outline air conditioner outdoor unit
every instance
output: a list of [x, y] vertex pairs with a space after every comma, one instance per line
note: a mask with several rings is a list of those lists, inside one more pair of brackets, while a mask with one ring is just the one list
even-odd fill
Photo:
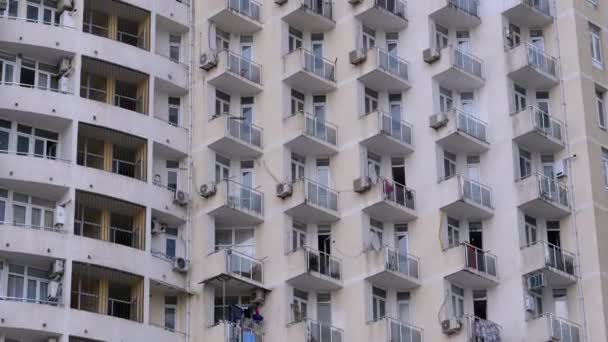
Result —
[[52, 302], [53, 302], [57, 301], [61, 293], [61, 284], [59, 281], [55, 280], [51, 280], [48, 284], [47, 301]]
[[361, 49], [356, 49], [349, 52], [349, 60], [351, 64], [356, 65], [363, 63], [366, 59], [366, 53]]
[[265, 298], [265, 293], [263, 289], [255, 289], [251, 294], [251, 303], [256, 304], [261, 304], [264, 302]]
[[64, 261], [62, 260], [55, 260], [52, 264], [51, 266], [50, 275], [51, 278], [57, 278], [62, 276], [64, 272]]
[[526, 279], [527, 285], [527, 289], [530, 290], [538, 290], [543, 288], [546, 286], [545, 277], [543, 273], [537, 273], [535, 274], [529, 275]]
[[208, 71], [216, 67], [218, 62], [217, 61], [217, 54], [214, 52], [206, 52], [201, 55], [200, 60], [200, 66], [203, 70]]
[[204, 198], [208, 198], [216, 194], [217, 190], [216, 184], [213, 182], [210, 183], [201, 185], [200, 189], [199, 190], [200, 195]]
[[429, 126], [434, 129], [438, 129], [447, 125], [448, 121], [449, 121], [448, 116], [444, 113], [433, 114], [429, 119]]
[[166, 230], [166, 226], [161, 223], [158, 220], [154, 219], [152, 221], [152, 226], [151, 233], [153, 234], [157, 234], [164, 233]]
[[554, 174], [556, 178], [563, 178], [567, 176], [567, 161], [566, 159], [562, 159], [557, 161], [554, 163]]
[[536, 302], [534, 297], [530, 295], [527, 295], [526, 294], [524, 303], [525, 309], [528, 313], [529, 312], [533, 313], [536, 312]]
[[288, 1], [286, 0], [274, 0], [274, 3], [280, 6], [285, 4]]
[[5, 11], [7, 8], [7, 0], [0, 0], [0, 11]]
[[173, 264], [173, 270], [182, 273], [184, 273], [188, 271], [188, 263], [186, 259], [182, 257], [178, 257], [174, 259]]
[[436, 48], [429, 48], [424, 50], [423, 51], [423, 59], [425, 63], [431, 64], [439, 60], [441, 55], [440, 50]]
[[176, 190], [175, 192], [174, 199], [174, 203], [175, 203], [181, 206], [187, 206], [189, 203], [189, 197], [187, 193], [181, 190]]
[[68, 73], [71, 69], [72, 65], [72, 60], [69, 58], [62, 58], [60, 63], [59, 66], [59, 72], [62, 74]]
[[462, 327], [462, 324], [460, 320], [455, 318], [450, 318], [452, 319], [447, 319], [442, 321], [441, 325], [443, 333], [449, 335], [456, 333], [460, 331]]
[[62, 228], [65, 224], [66, 215], [65, 212], [65, 208], [62, 206], [57, 206], [55, 207], [54, 216], [54, 226], [57, 228]]
[[291, 182], [285, 182], [278, 184], [276, 188], [276, 195], [280, 198], [284, 199], [292, 195], [293, 191], [293, 186]]
[[74, 4], [73, 0], [59, 0], [57, 3], [57, 11], [60, 13], [66, 10], [71, 11], [74, 9]]
[[355, 192], [359, 193], [363, 193], [371, 189], [371, 181], [370, 177], [361, 177], [356, 179], [353, 182], [353, 188]]

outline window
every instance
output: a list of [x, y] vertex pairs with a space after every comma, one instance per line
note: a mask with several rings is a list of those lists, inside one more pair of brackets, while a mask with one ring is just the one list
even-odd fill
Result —
[[167, 189], [175, 191], [177, 190], [178, 184], [179, 161], [168, 160], [166, 161], [167, 177]]
[[49, 275], [47, 270], [43, 270], [31, 267], [12, 264], [9, 264], [8, 282], [7, 289], [7, 296], [15, 300], [25, 300], [29, 302], [36, 303], [47, 302], [48, 289]]
[[443, 155], [444, 173], [444, 179], [448, 179], [455, 176], [456, 174], [456, 155], [448, 151], [444, 151]]
[[255, 256], [255, 243], [254, 228], [217, 228], [215, 236], [215, 250], [232, 249], [250, 256]]
[[168, 122], [172, 125], [177, 126], [179, 125], [180, 109], [181, 102], [180, 98], [176, 97], [169, 97], [168, 100], [169, 111], [168, 112]]
[[376, 35], [375, 31], [367, 27], [363, 26], [362, 31], [362, 47], [364, 52], [375, 47], [375, 35]]
[[601, 150], [602, 166], [603, 170], [604, 182], [606, 188], [608, 188], [608, 149], [602, 147]]
[[305, 157], [302, 156], [295, 153], [291, 153], [291, 178], [292, 182], [294, 182], [305, 177], [304, 175], [305, 165]]
[[437, 50], [438, 49], [442, 49], [448, 46], [449, 38], [448, 32], [449, 33], [448, 29], [440, 25], [436, 24], [435, 27], [435, 37], [436, 41], [435, 41]]
[[215, 116], [224, 115], [229, 115], [230, 113], [230, 95], [227, 94], [218, 90], [216, 90], [215, 109]]
[[177, 296], [165, 296], [164, 300], [165, 302], [165, 321], [164, 328], [173, 331], [176, 327], [176, 316], [177, 300]]
[[380, 179], [381, 162], [381, 158], [380, 156], [368, 151], [367, 154], [367, 176], [369, 177], [370, 181], [372, 184], [376, 184]]
[[515, 84], [514, 87], [514, 96], [515, 112], [519, 112], [525, 109], [526, 109], [526, 89], [520, 86]]
[[460, 317], [464, 316], [464, 289], [459, 287], [455, 285], [451, 285], [451, 303], [452, 313], [453, 317]]
[[299, 222], [294, 220], [292, 224], [291, 245], [291, 251], [295, 251], [305, 246], [306, 244], [306, 238], [307, 232], [306, 234], [307, 229], [306, 224]]
[[214, 299], [214, 322], [217, 323], [221, 321], [229, 321], [229, 308], [232, 304], [242, 309], [248, 308], [251, 303], [251, 297], [243, 295], [229, 296], [222, 296], [216, 295]]
[[0, 84], [12, 84], [14, 81], [14, 76], [15, 78], [14, 72], [16, 68], [16, 56], [7, 54], [0, 51]]
[[288, 48], [290, 53], [291, 52], [302, 47], [303, 43], [303, 33], [300, 31], [291, 27], [289, 27]]
[[378, 106], [378, 92], [366, 87], [365, 90], [365, 98], [364, 102], [365, 114], [373, 112], [377, 110]]
[[230, 44], [230, 34], [221, 30], [216, 28], [216, 47], [218, 51], [225, 50], [229, 50]]
[[230, 163], [229, 159], [222, 156], [216, 154], [215, 171], [215, 182], [218, 183], [229, 178]]
[[5, 223], [6, 221], [6, 207], [8, 199], [8, 190], [2, 189], [0, 189], [0, 223]]
[[13, 124], [9, 121], [0, 119], [0, 153], [5, 153], [10, 150], [9, 149], [10, 134], [12, 125]]
[[373, 218], [370, 218], [370, 239], [371, 247], [374, 248], [379, 247], [383, 245], [383, 222], [380, 221]]
[[303, 113], [304, 111], [305, 99], [305, 95], [302, 93], [294, 89], [291, 89], [291, 114]]
[[458, 220], [450, 217], [447, 217], [447, 230], [448, 244], [448, 248], [452, 248], [458, 246], [460, 243], [460, 226], [459, 228], [460, 223]]
[[293, 322], [298, 322], [303, 320], [308, 317], [307, 309], [308, 303], [308, 293], [294, 288], [293, 291], [292, 312], [292, 316]]
[[25, 226], [35, 228], [39, 228], [52, 229], [54, 224], [54, 202], [20, 193], [14, 192], [13, 195], [13, 224], [17, 226]]
[[376, 287], [372, 287], [372, 317], [373, 321], [377, 321], [383, 319], [386, 315], [386, 291], [382, 289]]
[[402, 322], [409, 322], [410, 320], [410, 300], [411, 296], [410, 292], [397, 292], [397, 298], [398, 320]]
[[525, 150], [521, 149], [519, 149], [519, 163], [520, 175], [520, 179], [523, 179], [528, 177], [532, 175], [531, 153]]
[[509, 48], [513, 48], [519, 46], [521, 42], [521, 34], [520, 29], [517, 25], [509, 24], [508, 28], [507, 41], [507, 45]]
[[605, 96], [605, 91], [596, 88], [595, 94], [596, 94], [597, 111], [598, 115], [598, 124], [600, 128], [605, 129], [606, 129], [606, 109], [604, 100]]
[[453, 108], [453, 104], [452, 91], [448, 89], [441, 87], [439, 89], [439, 97], [440, 111], [444, 113], [449, 111]]
[[533, 317], [540, 315], [543, 313], [542, 297], [543, 288], [542, 287], [538, 287], [538, 288], [531, 290], [528, 291], [528, 294], [531, 298], [534, 304], [534, 310], [530, 312]]
[[318, 292], [317, 295], [317, 320], [323, 323], [330, 324], [332, 323], [331, 300], [331, 293], [327, 292]]
[[177, 247], [176, 245], [178, 233], [177, 228], [171, 228], [167, 227], [165, 231], [165, 255], [169, 258], [174, 259], [176, 256], [176, 251]]
[[7, 16], [15, 18], [18, 14], [18, 7], [19, 1], [17, 0], [8, 0], [6, 9], [4, 11], [0, 11], [0, 17], [3, 16]]
[[181, 59], [181, 36], [177, 34], [170, 34], [169, 39], [169, 56], [171, 60], [177, 63], [179, 63]]
[[537, 242], [537, 223], [535, 218], [527, 215], [526, 214], [524, 218], [525, 224], [525, 240], [526, 246], [532, 245], [533, 244]]
[[597, 26], [590, 23], [589, 24], [590, 37], [591, 49], [591, 53], [592, 61], [596, 66], [602, 67], [603, 63], [603, 57], [601, 41], [601, 29]]

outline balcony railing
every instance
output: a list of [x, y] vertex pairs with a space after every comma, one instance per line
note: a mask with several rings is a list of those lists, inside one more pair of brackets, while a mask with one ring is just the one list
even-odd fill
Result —
[[479, 182], [463, 176], [458, 176], [460, 190], [461, 192], [461, 197], [488, 208], [493, 208], [492, 195], [492, 190], [489, 186], [479, 183]]
[[573, 322], [550, 313], [544, 313], [543, 316], [545, 316], [547, 320], [548, 326], [548, 336], [552, 341], [575, 342], [580, 342], [580, 329], [579, 325]]
[[226, 134], [232, 137], [245, 143], [256, 147], [261, 148], [262, 144], [262, 128], [259, 127], [249, 122], [245, 121], [241, 118], [237, 117], [228, 116], [226, 122]]
[[458, 109], [454, 109], [456, 119], [457, 129], [462, 132], [466, 133], [468, 135], [484, 142], [487, 142], [487, 123], [475, 117], [470, 114]]
[[415, 208], [415, 194], [414, 190], [408, 188], [404, 185], [388, 179], [382, 179], [382, 187], [383, 199], [397, 204], [408, 208], [414, 210]]
[[527, 53], [528, 64], [533, 67], [540, 70], [545, 73], [556, 77], [556, 62], [555, 58], [547, 54], [541, 49], [528, 42], [524, 42]]
[[562, 128], [563, 126], [562, 122], [540, 109], [530, 105], [527, 109], [523, 109], [528, 111], [531, 122], [536, 131], [544, 136], [558, 141], [563, 142]]
[[226, 202], [228, 206], [244, 211], [252, 212], [257, 215], [263, 215], [263, 193], [231, 180], [224, 180], [226, 183]]
[[67, 159], [58, 158], [54, 155], [52, 154], [56, 154], [56, 151], [48, 150], [45, 154], [41, 154], [34, 152], [33, 153], [29, 152], [10, 150], [4, 150], [0, 149], [0, 155], [3, 154], [15, 155], [20, 156], [31, 157], [50, 160], [63, 162], [64, 163], [71, 163], [71, 160]]
[[536, 173], [535, 176], [536, 176], [540, 195], [543, 199], [557, 204], [569, 208], [570, 206], [569, 202], [568, 189], [565, 185], [560, 184], [555, 178], [549, 177], [539, 173]]
[[576, 257], [574, 254], [564, 250], [560, 247], [544, 241], [539, 241], [535, 243], [527, 246], [528, 247], [532, 247], [535, 245], [539, 245], [542, 247], [545, 260], [545, 265], [547, 266], [576, 277], [575, 263]]
[[110, 239], [109, 241], [113, 243], [140, 249], [140, 245], [139, 236], [136, 229], [130, 229], [132, 230], [122, 228], [114, 227], [110, 226]]
[[305, 198], [308, 203], [327, 209], [335, 211], [338, 211], [338, 193], [328, 187], [306, 178], [304, 179], [305, 193]]
[[54, 300], [41, 299], [22, 297], [0, 296], [0, 303], [3, 301], [12, 301], [28, 303], [42, 304], [56, 306], [62, 306], [61, 302], [61, 298]]
[[260, 14], [261, 4], [255, 1], [251, 0], [227, 0], [227, 8], [238, 13], [256, 21], [260, 22]]
[[467, 243], [463, 243], [464, 250], [465, 256], [465, 267], [476, 271], [490, 277], [495, 278], [497, 277], [496, 267], [497, 257], [494, 255], [486, 251], [480, 249]]
[[480, 78], [483, 78], [483, 63], [481, 59], [457, 47], [452, 47], [452, 65], [456, 68]]
[[377, 59], [378, 63], [378, 67], [383, 70], [404, 80], [408, 80], [408, 63], [404, 60], [399, 57], [392, 54], [383, 49], [379, 48], [375, 48], [378, 54]]
[[337, 131], [338, 131], [336, 126], [322, 119], [320, 119], [311, 114], [307, 113], [303, 113], [305, 122], [304, 121], [305, 134], [316, 139], [320, 140], [325, 143], [335, 146], [337, 145]]
[[143, 180], [144, 169], [141, 161], [131, 162], [133, 161], [127, 161], [116, 159], [112, 159], [112, 173], [118, 174], [132, 178], [138, 179], [139, 180]]
[[141, 48], [145, 49], [144, 45], [146, 41], [145, 33], [145, 31], [143, 35], [139, 35], [131, 33], [119, 31], [117, 31], [116, 34], [116, 40], [120, 42]]
[[405, 1], [399, 0], [374, 0], [374, 7], [382, 9], [402, 18], [407, 19], [407, 6]]
[[226, 265], [228, 273], [230, 273], [257, 283], [263, 283], [263, 262], [254, 258], [239, 252], [233, 249], [228, 249], [226, 252]]
[[3, 80], [5, 81], [0, 80], [0, 85], [4, 85], [9, 86], [13, 85], [25, 88], [35, 89], [44, 91], [48, 91], [56, 93], [66, 94], [73, 95], [73, 91], [68, 89], [64, 89], [64, 90], [50, 86], [42, 85], [37, 85], [24, 83], [20, 83], [12, 82], [9, 80]]
[[143, 112], [143, 100], [140, 98], [135, 98], [123, 95], [115, 94], [114, 97], [114, 105], [128, 110], [139, 112]]
[[306, 318], [306, 338], [305, 342], [342, 342], [343, 330], [326, 323], [317, 321], [310, 319]]
[[318, 76], [331, 82], [335, 82], [335, 63], [328, 60], [320, 56], [318, 56], [307, 50], [303, 48], [298, 48], [299, 52], [297, 50], [291, 53], [299, 53], [302, 66], [305, 71], [313, 73]]
[[467, 332], [467, 341], [474, 342], [500, 341], [500, 336], [502, 327], [494, 322], [470, 315], [466, 315], [462, 317], [463, 324]]
[[419, 258], [409, 254], [403, 253], [397, 249], [389, 246], [384, 246], [385, 262], [386, 270], [395, 272], [400, 273], [409, 277], [417, 279], [419, 278]]
[[302, 0], [302, 7], [303, 7], [317, 14], [325, 17], [329, 19], [333, 20], [333, 1], [326, 1], [306, 0]]
[[244, 57], [238, 54], [228, 50], [224, 50], [219, 53], [227, 53], [227, 63], [226, 70], [233, 74], [246, 79], [257, 84], [262, 85], [262, 66], [256, 63], [250, 59]]
[[478, 16], [479, 1], [477, 0], [449, 0], [449, 6], [451, 6], [464, 12], [473, 16]]
[[80, 95], [81, 97], [96, 101], [105, 103], [107, 100], [107, 93], [105, 89], [98, 89], [90, 87], [82, 86], [81, 85], [80, 91]]
[[120, 318], [134, 320], [132, 317], [134, 317], [137, 305], [137, 301], [116, 299], [112, 298], [108, 298], [107, 315]]
[[225, 333], [226, 341], [216, 341], [219, 342], [263, 342], [263, 335], [258, 332], [254, 329], [244, 327], [239, 324], [234, 323], [230, 322], [224, 322], [225, 329]]
[[396, 319], [388, 317], [383, 318], [386, 323], [386, 335], [387, 339], [386, 342], [422, 342], [422, 329]]
[[341, 269], [342, 263], [341, 259], [321, 251], [313, 249], [305, 246], [303, 247], [305, 254], [307, 272], [316, 272], [320, 274], [331, 278], [339, 281], [342, 280], [342, 271]]
[[382, 111], [378, 111], [378, 115], [380, 116], [381, 128], [381, 132], [389, 136], [398, 140], [403, 143], [412, 145], [412, 125], [404, 121], [396, 119], [392, 117], [387, 113]]
[[551, 1], [549, 0], [521, 0], [522, 3], [544, 14], [548, 16], [551, 16]]

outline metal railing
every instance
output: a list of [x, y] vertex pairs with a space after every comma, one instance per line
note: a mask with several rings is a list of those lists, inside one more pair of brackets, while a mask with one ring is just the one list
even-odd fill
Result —
[[260, 148], [262, 147], [262, 128], [244, 120], [244, 118], [237, 117], [231, 116], [226, 116], [226, 134], [247, 144]]
[[227, 4], [226, 3], [227, 8], [252, 19], [256, 21], [260, 22], [260, 11], [262, 4], [252, 0], [226, 0]]
[[128, 110], [135, 111], [141, 113], [143, 112], [143, 100], [140, 98], [135, 98], [123, 95], [115, 94], [114, 97], [114, 105]]
[[169, 125], [183, 129], [187, 131], [190, 129], [188, 127], [177, 124], [174, 123], [165, 118], [160, 115], [153, 115], [153, 118], [163, 122]]
[[407, 20], [407, 5], [405, 1], [399, 0], [374, 0], [374, 7], [383, 9], [383, 10], [387, 11], [392, 14]]
[[472, 137], [487, 143], [487, 123], [475, 117], [470, 114], [458, 109], [453, 109], [456, 122], [457, 129], [462, 132]]
[[473, 16], [478, 16], [479, 1], [477, 0], [449, 0], [449, 6], [453, 7]]
[[225, 333], [226, 341], [216, 341], [219, 342], [263, 342], [263, 335], [259, 332], [254, 329], [244, 327], [239, 324], [234, 323], [230, 322], [224, 322], [223, 324], [225, 328]]
[[497, 257], [494, 255], [486, 251], [480, 249], [467, 243], [462, 243], [465, 255], [465, 267], [476, 271], [477, 272], [493, 278], [497, 278], [497, 273], [496, 269]]
[[546, 317], [548, 325], [548, 334], [549, 339], [553, 341], [572, 342], [580, 342], [580, 329], [579, 325], [573, 322], [563, 318], [561, 318], [551, 313], [545, 313], [541, 315]]
[[292, 53], [296, 53], [300, 55], [300, 61], [301, 65], [305, 71], [313, 73], [318, 76], [322, 78], [332, 82], [336, 82], [335, 73], [335, 63], [324, 58], [316, 55], [309, 51], [303, 48], [300, 48], [293, 51]]
[[44, 299], [36, 299], [24, 297], [23, 297], [22, 297], [0, 296], [0, 302], [3, 301], [11, 301], [18, 302], [31, 303], [48, 305], [55, 306], [64, 306], [60, 303], [62, 302], [61, 298], [58, 299], [53, 301]]
[[551, 16], [551, 1], [549, 0], [521, 0], [522, 3], [544, 14], [548, 16]]
[[465, 199], [472, 201], [477, 204], [481, 205], [488, 208], [493, 209], [492, 193], [492, 189], [488, 186], [480, 183], [467, 177], [459, 175], [458, 178], [460, 192], [460, 196]]
[[380, 125], [380, 130], [382, 133], [387, 135], [398, 140], [402, 143], [412, 145], [412, 134], [413, 128], [411, 124], [404, 121], [393, 118], [391, 115], [381, 110], [378, 110], [377, 113], [379, 117]]
[[262, 84], [262, 66], [249, 59], [242, 56], [241, 55], [228, 50], [223, 50], [219, 53], [225, 53], [227, 61], [226, 70], [231, 73], [244, 78], [250, 81], [260, 85]]
[[5, 19], [9, 20], [22, 21], [30, 23], [38, 24], [42, 24], [56, 27], [72, 29], [76, 29], [76, 27], [74, 26], [70, 26], [63, 24], [58, 24], [54, 22], [50, 22], [42, 20], [36, 20], [25, 17], [12, 16], [6, 12], [3, 13], [5, 14], [0, 14], [0, 19], [4, 18]]
[[496, 341], [500, 341], [500, 336], [502, 327], [496, 323], [492, 321], [484, 319], [471, 315], [466, 315], [461, 318], [467, 332], [467, 342], [477, 342]]
[[137, 229], [131, 229], [133, 230], [109, 226], [110, 234], [109, 242], [139, 249], [141, 249], [137, 232]]
[[91, 87], [81, 86], [80, 89], [80, 95], [81, 97], [100, 102], [106, 103], [107, 101], [107, 94], [106, 90], [93, 88]]
[[386, 323], [386, 335], [387, 339], [386, 342], [421, 342], [423, 330], [417, 327], [390, 317], [384, 317], [383, 319]]
[[305, 342], [342, 342], [343, 330], [332, 325], [327, 323], [316, 321], [305, 317], [306, 331], [306, 337]]
[[305, 255], [307, 273], [308, 272], [315, 272], [339, 281], [342, 281], [342, 260], [327, 253], [305, 246], [302, 247]]
[[378, 47], [373, 48], [376, 50], [378, 67], [379, 68], [387, 72], [404, 80], [408, 81], [408, 64], [406, 61], [395, 55], [391, 54], [387, 51]]
[[251, 212], [259, 216], [263, 216], [263, 202], [264, 198], [263, 193], [260, 192], [244, 185], [228, 179], [224, 180], [226, 184], [226, 202], [228, 206], [243, 211]]
[[554, 76], [556, 76], [556, 59], [546, 53], [541, 49], [528, 42], [523, 42], [527, 52], [527, 60], [529, 65], [547, 74]]
[[575, 254], [567, 251], [558, 246], [552, 244], [545, 241], [538, 241], [534, 243], [526, 246], [527, 247], [531, 247], [538, 246], [542, 248], [546, 266], [553, 268], [557, 270], [568, 274], [575, 277], [577, 276], [576, 271], [575, 264], [576, 258]]
[[329, 19], [333, 20], [333, 2], [326, 0], [321, 1], [315, 0], [302, 0], [302, 7], [303, 7], [317, 14], [325, 17]]
[[110, 298], [108, 300], [107, 315], [120, 318], [132, 320], [137, 320], [133, 318], [137, 309], [136, 308], [136, 301], [132, 301]]
[[3, 154], [15, 155], [20, 156], [31, 157], [50, 160], [63, 162], [68, 164], [72, 161], [68, 159], [57, 158], [56, 156], [45, 154], [41, 154], [26, 152], [11, 150], [4, 150], [0, 149], [0, 155]]
[[143, 173], [143, 169], [140, 161], [133, 162], [116, 159], [112, 159], [112, 171], [113, 173], [122, 175], [130, 178], [134, 178], [140, 180], [144, 180]]
[[263, 274], [263, 262], [254, 258], [232, 249], [225, 250], [226, 256], [226, 262], [227, 272], [257, 283], [263, 283], [264, 279]]
[[322, 141], [323, 142], [337, 147], [337, 134], [338, 130], [336, 126], [330, 123], [323, 119], [320, 119], [311, 114], [307, 113], [297, 113], [303, 115], [304, 121], [304, 133], [309, 136]]
[[400, 273], [412, 278], [419, 279], [419, 258], [409, 254], [403, 253], [397, 249], [389, 246], [383, 246], [385, 258], [385, 264], [386, 270], [395, 272]]
[[383, 199], [397, 204], [413, 210], [415, 209], [415, 191], [409, 188], [404, 185], [388, 179], [382, 178], [382, 189]]
[[563, 125], [561, 121], [553, 117], [547, 113], [540, 109], [533, 106], [530, 106], [524, 109], [529, 114], [529, 118], [535, 130], [542, 135], [560, 142], [563, 143], [563, 139], [562, 130]]
[[457, 47], [452, 46], [452, 50], [451, 54], [452, 58], [452, 65], [457, 68], [465, 72], [473, 75], [479, 78], [483, 78], [483, 63], [481, 59]]
[[0, 85], [13, 86], [18, 86], [23, 88], [38, 89], [36, 90], [48, 91], [56, 93], [72, 95], [74, 95], [74, 92], [70, 90], [62, 90], [58, 88], [29, 84], [15, 82], [5, 81], [0, 80]]
[[71, 301], [70, 308], [86, 311], [95, 313], [99, 313], [100, 310], [99, 305], [99, 296], [95, 294], [83, 293], [85, 292], [72, 291], [71, 296]]
[[145, 32], [143, 35], [139, 35], [131, 33], [121, 31], [117, 31], [116, 34], [116, 41], [117, 41], [130, 45], [144, 49], [148, 49], [145, 45], [146, 41], [145, 36], [146, 38]]
[[77, 164], [82, 166], [89, 167], [101, 170], [104, 170], [104, 155], [99, 155], [89, 152], [81, 151], [77, 151]]
[[6, 221], [1, 221], [0, 219], [0, 226], [6, 225], [7, 226], [30, 229], [49, 231], [51, 231], [57, 233], [67, 233], [67, 230], [65, 230], [59, 227], [55, 226], [50, 226], [44, 225], [46, 226], [27, 224], [18, 223], [12, 222], [11, 218], [5, 217]]
[[539, 173], [534, 174], [536, 175], [540, 196], [543, 199], [565, 207], [570, 208], [568, 189], [565, 185], [560, 184], [555, 178], [549, 177]]
[[338, 212], [338, 192], [328, 187], [316, 182], [306, 178], [303, 178], [305, 190], [305, 198], [306, 202], [320, 207], [334, 211]]

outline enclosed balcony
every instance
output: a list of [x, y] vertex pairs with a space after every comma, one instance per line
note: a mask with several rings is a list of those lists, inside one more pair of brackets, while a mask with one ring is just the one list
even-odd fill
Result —
[[539, 242], [526, 246], [522, 249], [523, 261], [526, 274], [534, 274], [543, 273], [546, 284], [551, 287], [560, 288], [566, 287], [573, 284], [577, 281], [576, 260], [575, 254], [567, 251], [558, 246], [540, 240]]
[[358, 79], [368, 87], [377, 91], [400, 92], [408, 90], [411, 86], [409, 80], [408, 69], [409, 67], [407, 62], [399, 57], [389, 53], [385, 50], [379, 47], [375, 47], [365, 52], [365, 60], [360, 65], [359, 70], [359, 75]]
[[551, 9], [552, 5], [552, 0], [509, 0], [505, 2], [505, 10], [503, 13], [506, 18], [512, 23], [519, 26], [530, 27], [543, 27], [549, 24], [554, 20]]
[[449, 216], [457, 219], [468, 220], [482, 220], [491, 217], [494, 213], [492, 189], [488, 186], [476, 181], [463, 176], [458, 175], [442, 181], [440, 185], [442, 204], [441, 209]]
[[222, 115], [208, 122], [209, 130], [212, 142], [209, 144], [209, 148], [227, 157], [234, 158], [256, 158], [262, 155], [262, 143], [263, 129], [251, 123], [240, 117], [226, 115]]
[[481, 19], [479, 15], [479, 0], [432, 0], [431, 5], [434, 10], [430, 15], [430, 17], [435, 23], [448, 28], [457, 29], [471, 29], [477, 26], [481, 23]]
[[284, 61], [284, 69], [283, 80], [287, 85], [291, 87], [307, 93], [326, 93], [336, 88], [335, 62], [326, 59], [320, 56], [316, 56], [311, 52], [303, 48], [298, 48], [283, 57]]
[[209, 209], [208, 214], [215, 217], [215, 224], [221, 226], [247, 226], [256, 225], [264, 221], [264, 197], [263, 193], [244, 185], [234, 181], [226, 179], [214, 185], [216, 188], [216, 194], [207, 199]]
[[248, 342], [263, 342], [263, 333], [250, 327], [244, 327], [240, 324], [234, 323], [227, 321], [221, 321], [205, 330], [204, 336], [206, 340], [216, 342], [235, 342], [239, 341]]
[[289, 266], [289, 270], [287, 283], [296, 288], [304, 290], [317, 291], [331, 291], [339, 289], [343, 286], [342, 273], [342, 260], [332, 255], [307, 247], [302, 247], [289, 253], [287, 257]]
[[258, 288], [264, 289], [264, 265], [262, 261], [233, 249], [221, 249], [207, 256], [205, 263], [206, 267], [203, 273], [203, 283], [216, 287], [221, 288], [226, 285], [226, 291], [251, 290]]
[[530, 341], [550, 341], [573, 342], [581, 342], [581, 328], [578, 324], [551, 313], [545, 313], [527, 322], [528, 330], [527, 336]]
[[340, 218], [338, 204], [338, 200], [339, 196], [338, 192], [326, 186], [306, 178], [301, 178], [293, 183], [293, 194], [284, 200], [285, 213], [291, 216], [300, 222], [313, 224], [337, 222]]
[[179, 342], [186, 341], [187, 331], [186, 325], [187, 303], [189, 299], [188, 292], [181, 288], [174, 287], [162, 282], [150, 279], [150, 298], [148, 311], [149, 315], [149, 324], [162, 330], [156, 331], [160, 334], [173, 333], [173, 341]]
[[377, 321], [368, 322], [369, 330], [369, 337], [366, 341], [383, 342], [423, 342], [423, 329], [387, 316]]
[[406, 28], [408, 25], [407, 2], [400, 0], [364, 0], [354, 7], [355, 13], [355, 17], [360, 20], [363, 25], [372, 29], [375, 30], [387, 32], [398, 32]]
[[434, 68], [439, 71], [432, 77], [442, 86], [449, 89], [463, 91], [469, 91], [480, 88], [485, 84], [483, 68], [483, 61], [469, 52], [453, 46], [448, 46], [440, 51], [440, 60], [436, 62]]
[[297, 342], [311, 342], [315, 341], [324, 342], [342, 342], [344, 333], [343, 330], [330, 324], [313, 320], [306, 317], [305, 319], [295, 322], [289, 324], [287, 328], [287, 337], [286, 341]]
[[287, 138], [285, 145], [289, 150], [300, 155], [313, 157], [318, 156], [330, 156], [338, 153], [338, 127], [322, 119], [318, 119], [314, 115], [307, 113], [300, 112], [292, 115], [285, 119], [283, 128]]
[[525, 109], [512, 115], [514, 138], [513, 140], [521, 147], [531, 152], [548, 153], [555, 153], [565, 148], [563, 133], [563, 123], [559, 120], [545, 112], [535, 107], [530, 106]]
[[[455, 334], [450, 335], [450, 341], [459, 342], [483, 342], [488, 341], [488, 336], [495, 336], [497, 341], [501, 341], [502, 327], [496, 323], [492, 321], [471, 315], [464, 315], [464, 316], [452, 318], [452, 319], [457, 321], [460, 327]], [[529, 341], [538, 341], [529, 339]]]
[[262, 78], [262, 66], [247, 58], [229, 50], [222, 50], [217, 52], [217, 66], [212, 69], [208, 72], [208, 83], [217, 88], [234, 94], [247, 95], [253, 95], [263, 91]]
[[570, 214], [571, 212], [569, 193], [567, 186], [555, 179], [537, 173], [516, 181], [517, 190], [518, 206], [527, 214], [534, 217], [541, 217], [549, 219], [560, 219]]
[[412, 255], [403, 253], [397, 249], [387, 246], [380, 246], [380, 250], [372, 249], [364, 254], [369, 269], [367, 279], [371, 283], [386, 289], [393, 289], [401, 291], [409, 290], [417, 287], [421, 285], [419, 269], [420, 262], [418, 258]]
[[209, 6], [213, 13], [208, 19], [223, 31], [239, 35], [245, 35], [254, 33], [262, 28], [261, 17], [262, 7], [262, 3], [252, 0], [213, 0]]
[[489, 252], [480, 249], [467, 243], [463, 243], [458, 246], [451, 248], [445, 251], [445, 255], [448, 273], [445, 277], [448, 280], [463, 287], [476, 289], [492, 287], [498, 283], [497, 268], [497, 257]]
[[[453, 109], [448, 112], [437, 114], [430, 118], [432, 128], [436, 127], [438, 144], [448, 150], [460, 153], [478, 154], [487, 151], [490, 147], [487, 135], [487, 123], [472, 115], [458, 109]], [[439, 121], [440, 125], [436, 124]]]
[[283, 5], [285, 8], [283, 12], [284, 14], [282, 18], [288, 25], [304, 32], [326, 32], [332, 30], [336, 24], [334, 20], [334, 9], [332, 1], [306, 0], [287, 0], [285, 5]]
[[558, 84], [559, 80], [557, 76], [556, 59], [545, 52], [541, 49], [529, 43], [525, 42], [507, 51], [508, 75], [514, 82], [527, 88], [536, 89], [549, 89]]
[[150, 12], [120, 1], [111, 0], [107, 1], [99, 0], [84, 0], [84, 6], [83, 31], [95, 35], [115, 40], [120, 42], [147, 50], [150, 50], [150, 27], [151, 21]]
[[390, 155], [408, 155], [414, 151], [413, 138], [413, 126], [409, 123], [392, 117], [387, 113], [381, 110], [378, 110], [373, 112], [366, 114], [360, 118], [360, 123], [363, 140], [359, 142], [369, 150], [376, 151]]
[[369, 190], [364, 193], [361, 197], [363, 204], [363, 211], [372, 217], [376, 217], [386, 221], [404, 223], [411, 221], [417, 218], [415, 203], [415, 191], [395, 181], [383, 178], [377, 179], [375, 183], [371, 184], [374, 180], [368, 178], [366, 182], [371, 185]]

